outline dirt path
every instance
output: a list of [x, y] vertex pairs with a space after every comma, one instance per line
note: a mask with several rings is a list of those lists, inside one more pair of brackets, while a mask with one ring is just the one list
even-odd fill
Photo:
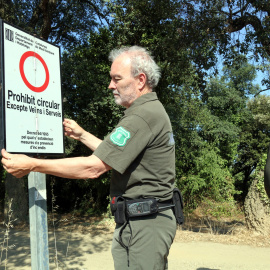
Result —
[[[169, 260], [169, 270], [239, 270], [265, 270], [270, 269], [270, 239], [265, 237], [247, 234], [241, 236], [227, 235], [213, 235], [204, 233], [184, 231], [179, 230], [175, 240], [170, 251]], [[110, 251], [112, 233], [111, 229], [102, 228], [91, 231], [69, 233], [63, 230], [56, 233], [59, 269], [86, 270], [114, 270], [113, 263]], [[8, 262], [6, 270], [27, 270], [31, 269], [29, 235], [28, 231], [17, 231], [13, 230], [10, 235], [9, 245], [14, 247], [8, 253]], [[51, 231], [49, 237], [50, 265], [50, 269], [57, 269], [54, 262], [55, 254], [54, 248], [55, 242]], [[0, 266], [0, 270], [5, 270], [4, 261]], [[5, 258], [3, 253], [2, 260]]]

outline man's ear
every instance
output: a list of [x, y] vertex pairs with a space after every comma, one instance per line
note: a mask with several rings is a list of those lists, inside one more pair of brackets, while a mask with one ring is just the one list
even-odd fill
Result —
[[138, 83], [140, 92], [141, 91], [143, 90], [146, 84], [147, 77], [146, 76], [144, 73], [140, 73], [138, 76], [138, 81], [139, 79]]

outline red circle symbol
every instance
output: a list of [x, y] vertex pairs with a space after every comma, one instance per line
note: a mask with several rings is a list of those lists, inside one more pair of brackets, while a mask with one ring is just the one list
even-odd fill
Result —
[[[47, 66], [45, 62], [41, 56], [35, 52], [31, 51], [28, 51], [23, 54], [20, 60], [19, 67], [20, 73], [23, 80], [27, 87], [31, 90], [35, 92], [40, 92], [44, 91], [47, 87], [49, 83], [49, 71]], [[42, 64], [45, 70], [45, 75], [46, 75], [44, 84], [42, 86], [38, 87], [32, 85], [27, 79], [24, 72], [24, 64], [26, 59], [31, 56], [37, 58]]]

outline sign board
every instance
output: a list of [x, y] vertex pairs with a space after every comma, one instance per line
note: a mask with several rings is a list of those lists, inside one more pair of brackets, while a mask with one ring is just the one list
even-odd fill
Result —
[[0, 19], [1, 54], [0, 58], [1, 64], [1, 98], [0, 105], [1, 131], [0, 140], [1, 148], [5, 148], [9, 153], [21, 153], [40, 156], [60, 155], [64, 155], [63, 115], [61, 82], [60, 57], [60, 48], [30, 34]]

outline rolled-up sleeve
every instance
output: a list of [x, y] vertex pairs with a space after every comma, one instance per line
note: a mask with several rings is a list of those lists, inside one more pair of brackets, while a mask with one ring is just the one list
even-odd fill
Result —
[[93, 153], [96, 156], [115, 170], [122, 174], [125, 172], [125, 171], [136, 158], [147, 146], [152, 137], [152, 133], [147, 123], [140, 117], [136, 115], [130, 115], [132, 116], [125, 117], [115, 128], [104, 140]]

